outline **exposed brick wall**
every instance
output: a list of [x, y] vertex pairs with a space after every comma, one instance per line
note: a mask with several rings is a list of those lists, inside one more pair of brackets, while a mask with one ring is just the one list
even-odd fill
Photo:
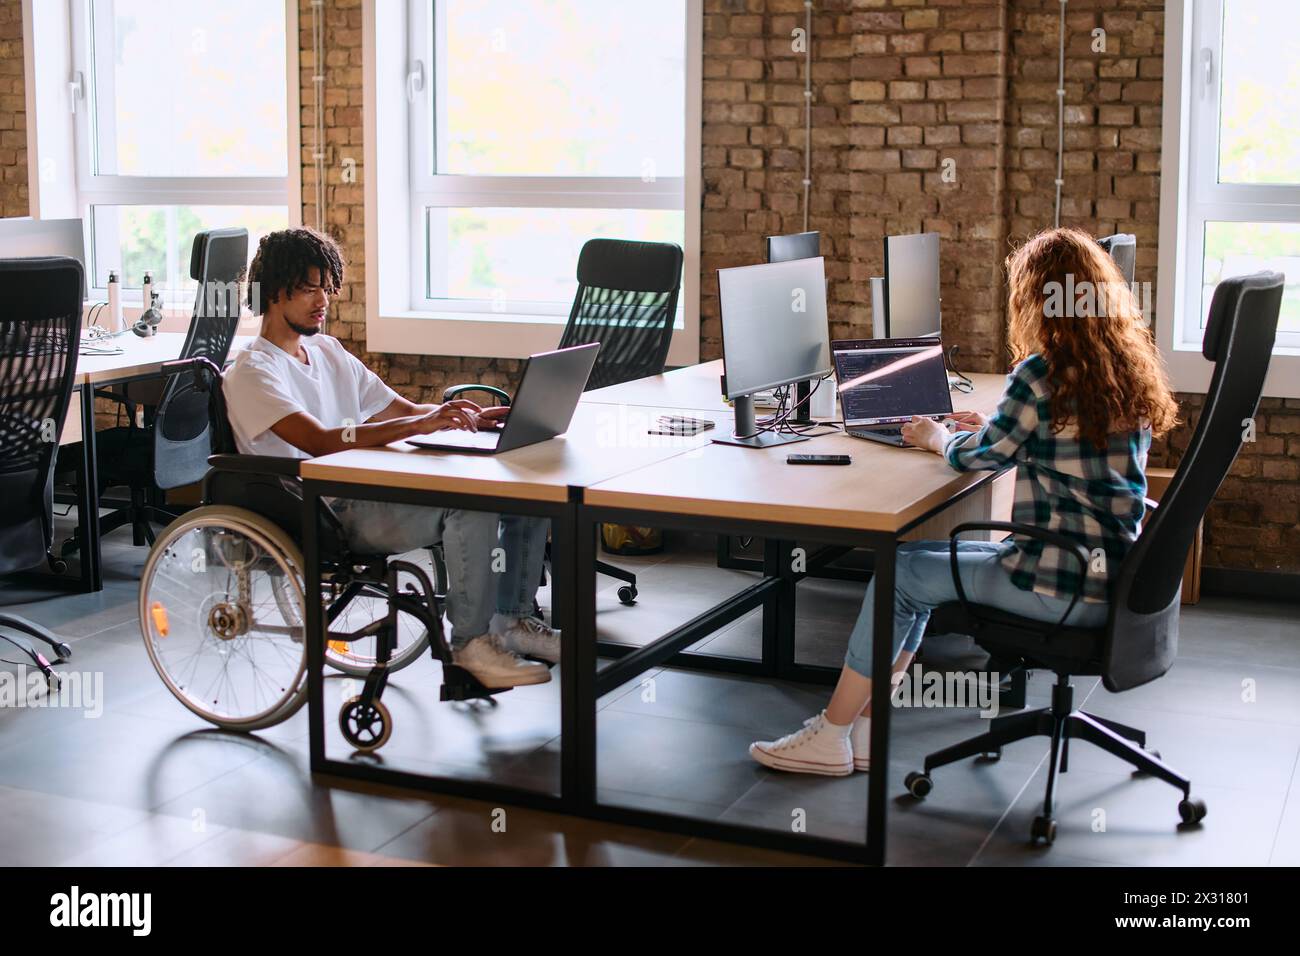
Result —
[[0, 217], [27, 216], [29, 211], [26, 135], [25, 87], [21, 0], [0, 0]]
[[[808, 227], [822, 231], [833, 335], [870, 333], [868, 278], [881, 274], [884, 234], [933, 230], [944, 236], [942, 278], [946, 339], [961, 348], [960, 367], [988, 371], [1005, 368], [1005, 292], [1001, 262], [1013, 245], [1052, 222], [1055, 169], [1058, 0], [817, 0], [813, 28], [813, 191]], [[803, 55], [792, 50], [791, 31], [804, 25], [803, 0], [705, 0], [701, 314], [701, 355], [706, 361], [721, 354], [715, 269], [763, 260], [765, 236], [803, 229]], [[1133, 232], [1139, 241], [1137, 280], [1154, 283], [1156, 279], [1164, 0], [1071, 0], [1067, 8], [1066, 142], [1062, 221], [1097, 233]], [[434, 401], [445, 385], [468, 380], [510, 386], [520, 373], [518, 361], [365, 353], [361, 0], [326, 0], [327, 228], [343, 245], [350, 273], [332, 313], [329, 329], [409, 398]], [[1245, 446], [1207, 519], [1206, 564], [1300, 572], [1300, 401], [1268, 399], [1261, 405], [1256, 442]], [[19, 0], [0, 0], [0, 209], [6, 216], [27, 213]], [[314, 95], [310, 0], [301, 0], [303, 222], [315, 223]], [[1186, 424], [1153, 449], [1152, 464], [1177, 464], [1199, 412], [1200, 396], [1181, 395]], [[357, 160], [357, 183], [342, 182], [342, 158]], [[1093, 52], [1091, 30], [1106, 30], [1106, 52]], [[956, 182], [943, 179], [944, 160], [955, 160]]]

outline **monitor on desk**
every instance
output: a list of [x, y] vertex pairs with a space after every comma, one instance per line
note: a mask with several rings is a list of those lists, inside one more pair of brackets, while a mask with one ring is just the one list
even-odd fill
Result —
[[756, 392], [827, 375], [831, 369], [824, 259], [819, 257], [718, 270], [718, 278], [727, 397], [735, 402], [736, 424], [734, 436], [715, 440], [754, 447], [765, 447], [801, 438], [756, 431], [752, 397]]
[[788, 261], [798, 259], [815, 258], [821, 255], [820, 248], [820, 234], [817, 230], [795, 234], [767, 237], [767, 259], [769, 263]]
[[86, 293], [86, 258], [84, 232], [81, 219], [55, 219], [39, 220], [28, 217], [0, 219], [0, 259], [63, 256], [74, 258], [82, 265], [83, 285], [81, 294], [84, 300]]
[[873, 330], [877, 338], [913, 338], [938, 336], [941, 330], [940, 291], [939, 236], [936, 232], [915, 235], [887, 236], [884, 241], [884, 262], [883, 327]]

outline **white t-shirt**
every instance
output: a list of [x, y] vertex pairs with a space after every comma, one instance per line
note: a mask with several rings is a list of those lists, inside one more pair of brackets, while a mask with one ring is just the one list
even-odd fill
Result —
[[319, 334], [300, 339], [308, 358], [307, 365], [261, 336], [237, 353], [233, 364], [223, 377], [223, 392], [237, 447], [243, 454], [305, 458], [310, 456], [276, 436], [270, 427], [289, 415], [305, 411], [328, 429], [361, 424], [388, 406], [398, 395], [332, 336]]

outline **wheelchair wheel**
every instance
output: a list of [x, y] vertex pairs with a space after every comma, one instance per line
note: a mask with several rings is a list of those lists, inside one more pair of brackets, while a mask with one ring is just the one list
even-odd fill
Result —
[[[327, 643], [325, 659], [330, 666], [348, 675], [365, 678], [375, 664], [378, 651], [378, 636], [346, 642], [332, 638]], [[349, 601], [329, 627], [331, 633], [353, 633], [370, 623], [385, 618], [388, 610], [387, 595], [380, 590], [368, 587]], [[428, 648], [429, 638], [427, 631], [419, 619], [407, 613], [399, 613], [397, 643], [390, 656], [389, 670], [394, 672], [407, 666], [419, 658]], [[326, 601], [327, 607], [332, 599], [327, 593]], [[291, 603], [291, 595], [286, 595], [287, 603]], [[399, 588], [404, 583], [399, 575]]]
[[226, 506], [206, 506], [187, 513], [160, 533], [145, 563], [140, 586], [139, 610], [142, 634], [151, 662], [172, 694], [192, 712], [220, 728], [251, 732], [280, 722], [293, 715], [306, 700], [305, 606], [302, 585], [302, 558], [298, 547], [282, 529], [252, 511]]

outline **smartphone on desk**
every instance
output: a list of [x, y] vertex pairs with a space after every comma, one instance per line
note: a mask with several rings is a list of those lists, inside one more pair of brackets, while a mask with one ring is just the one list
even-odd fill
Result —
[[847, 455], [825, 454], [789, 454], [786, 463], [794, 465], [847, 465], [851, 463], [851, 457]]

